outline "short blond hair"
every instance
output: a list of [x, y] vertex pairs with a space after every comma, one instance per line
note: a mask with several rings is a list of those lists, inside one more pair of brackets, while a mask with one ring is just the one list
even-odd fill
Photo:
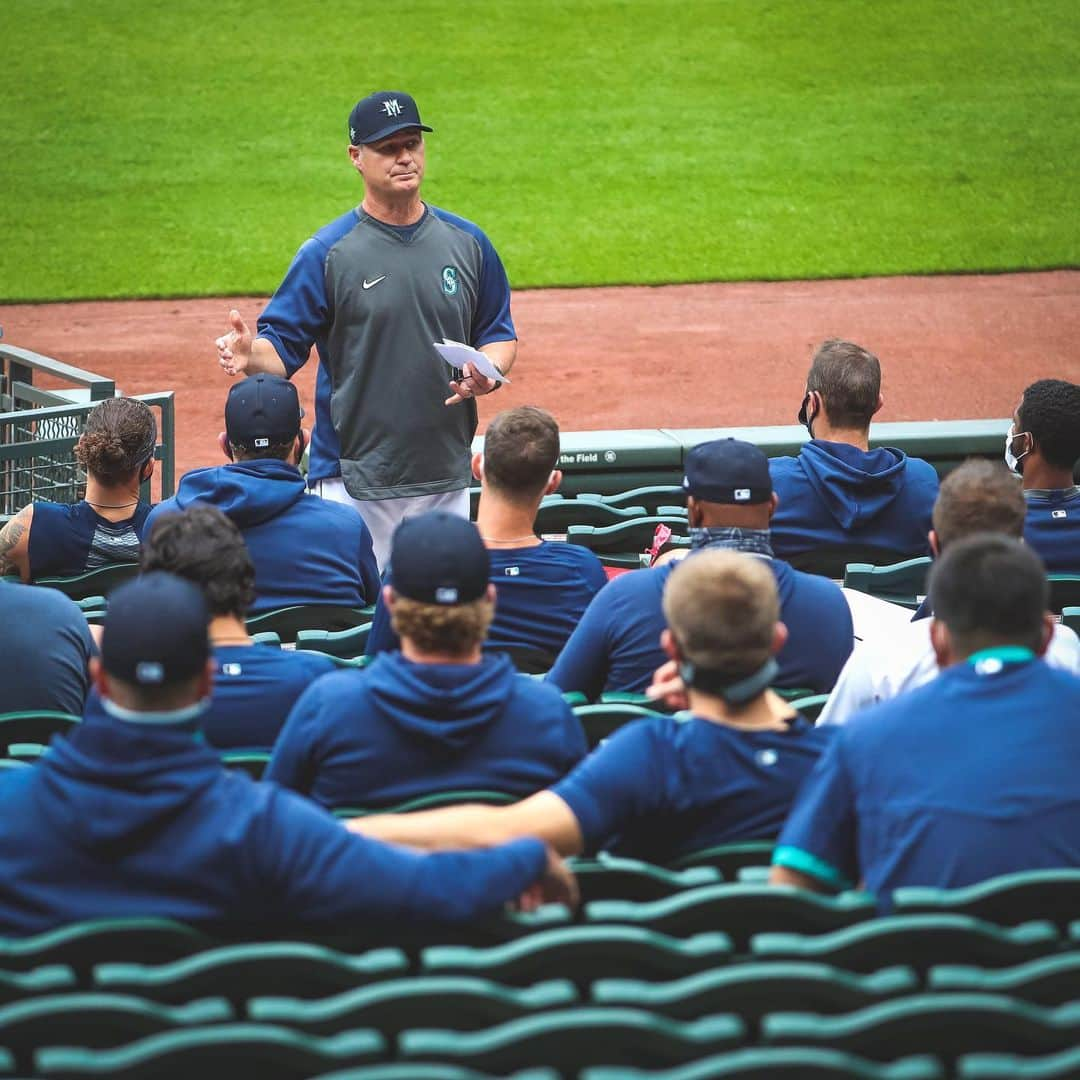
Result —
[[663, 610], [667, 624], [684, 659], [702, 669], [736, 677], [748, 675], [762, 667], [771, 655], [776, 623], [779, 619], [779, 602], [774, 575], [763, 560], [731, 550], [705, 550], [685, 559], [670, 575], [663, 596]]
[[423, 652], [439, 653], [454, 656], [466, 656], [485, 641], [494, 613], [494, 602], [486, 597], [464, 604], [452, 605], [431, 604], [413, 600], [395, 593], [391, 617], [392, 627], [399, 637], [407, 639]]

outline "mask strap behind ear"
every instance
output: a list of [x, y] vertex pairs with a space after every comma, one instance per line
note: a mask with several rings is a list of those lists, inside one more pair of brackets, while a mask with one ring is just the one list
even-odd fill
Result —
[[679, 673], [686, 686], [717, 696], [730, 705], [739, 706], [751, 701], [772, 685], [779, 672], [779, 666], [775, 658], [770, 657], [762, 667], [750, 675], [735, 682], [729, 682], [723, 677], [712, 671], [698, 667], [689, 661], [682, 661], [679, 666]]

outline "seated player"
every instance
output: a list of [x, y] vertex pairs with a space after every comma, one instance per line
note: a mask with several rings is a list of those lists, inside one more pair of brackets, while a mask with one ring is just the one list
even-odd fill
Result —
[[366, 817], [349, 822], [354, 831], [420, 847], [482, 845], [522, 836], [538, 836], [566, 855], [605, 849], [657, 861], [720, 843], [775, 837], [800, 786], [837, 729], [815, 729], [768, 688], [776, 676], [775, 654], [782, 649], [787, 631], [780, 621], [776, 581], [763, 561], [733, 551], [707, 551], [676, 566], [666, 586], [662, 605], [670, 627], [664, 631], [664, 649], [677, 661], [689, 690], [690, 714], [644, 718], [622, 727], [560, 782], [522, 802], [506, 807], [465, 806], [420, 813]]
[[799, 418], [812, 436], [796, 456], [771, 458], [770, 469], [779, 504], [771, 523], [772, 548], [777, 557], [791, 560], [824, 546], [859, 545], [882, 549], [882, 563], [926, 555], [926, 537], [938, 485], [937, 473], [929, 463], [891, 447], [868, 448], [871, 419], [883, 406], [880, 365], [877, 357], [851, 342], [830, 339], [820, 346], [812, 361]]
[[1042, 660], [1054, 621], [1046, 611], [1047, 587], [1043, 566], [1028, 546], [1002, 535], [976, 534], [949, 545], [931, 573], [930, 590], [934, 615], [930, 633], [941, 672], [936, 679], [864, 712], [834, 729], [837, 734], [802, 789], [774, 852], [773, 882], [824, 890], [861, 882], [888, 908], [893, 890], [902, 886], [963, 887], [1000, 874], [1045, 868], [1080, 867], [1080, 678], [1050, 667]]
[[[686, 493], [693, 559], [700, 550], [727, 549], [744, 551], [763, 561], [774, 574], [780, 598], [781, 618], [788, 629], [788, 641], [778, 657], [777, 687], [804, 687], [816, 693], [830, 690], [853, 646], [853, 628], [850, 610], [840, 589], [830, 580], [799, 572], [772, 556], [769, 527], [776, 505], [766, 456], [753, 445], [730, 438], [699, 444], [687, 456], [683, 487]], [[603, 691], [643, 692], [665, 657], [659, 643], [664, 624], [661, 597], [673, 563], [617, 576], [596, 596], [547, 677], [564, 692], [579, 691], [594, 699]]]
[[57, 590], [0, 580], [0, 654], [3, 658], [3, 673], [0, 677], [0, 712], [35, 711], [58, 711], [78, 716], [82, 713], [89, 685], [88, 663], [95, 650], [85, 616], [74, 602]]
[[457, 789], [492, 789], [513, 795], [528, 795], [563, 776], [587, 751], [581, 725], [557, 690], [518, 673], [506, 655], [483, 655], [481, 650], [496, 600], [487, 551], [473, 523], [442, 511], [406, 519], [394, 533], [391, 555], [393, 586], [386, 586], [387, 605], [403, 651], [381, 654], [366, 670], [339, 672], [319, 680], [298, 700], [276, 744], [265, 777], [307, 795], [327, 807], [391, 805], [416, 796]]
[[305, 482], [298, 468], [306, 442], [301, 426], [302, 413], [296, 389], [286, 378], [262, 373], [243, 380], [230, 388], [225, 409], [226, 432], [220, 437], [221, 448], [232, 464], [195, 470], [182, 477], [176, 496], [156, 506], [149, 517], [150, 527], [163, 514], [184, 509], [196, 502], [206, 502], [223, 511], [240, 529], [255, 567], [255, 599], [250, 610], [255, 614], [282, 607], [302, 604], [359, 607], [375, 602], [379, 582], [370, 533], [354, 508], [307, 496]]
[[1006, 438], [1005, 459], [1010, 468], [1021, 475], [1027, 511], [1024, 538], [1042, 559], [1049, 573], [1080, 573], [1080, 487], [1074, 483], [1074, 469], [1080, 456], [1080, 386], [1062, 380], [1044, 379], [1027, 386], [1014, 414], [1012, 426]]
[[79, 919], [157, 915], [195, 923], [242, 923], [244, 930], [347, 921], [354, 929], [396, 931], [420, 921], [463, 922], [500, 909], [504, 903], [539, 884], [550, 897], [573, 900], [573, 883], [566, 870], [533, 838], [489, 850], [427, 856], [354, 837], [321, 810], [293, 794], [227, 770], [198, 738], [199, 718], [211, 690], [213, 668], [207, 636], [208, 610], [195, 585], [154, 571], [112, 592], [99, 661], [93, 663], [96, 688], [82, 723], [67, 736], [54, 739], [49, 753], [34, 767], [11, 773], [0, 786], [0, 869], [5, 883], [0, 900], [0, 933], [25, 935]]
[[[524, 405], [498, 414], [486, 430], [483, 453], [473, 455], [473, 475], [482, 482], [477, 525], [491, 560], [492, 582], [497, 585], [499, 599], [484, 649], [491, 652], [512, 648], [516, 656], [531, 658], [533, 670], [546, 670], [574, 629], [593, 596], [608, 582], [598, 556], [582, 546], [542, 541], [532, 530], [542, 498], [558, 489], [563, 474], [556, 468], [559, 457], [559, 428], [553, 416], [541, 409]], [[368, 656], [400, 647], [384, 603], [378, 603], [367, 647]], [[384, 584], [393, 584], [391, 576], [384, 576]]]
[[[939, 673], [930, 633], [931, 619], [922, 617], [889, 634], [886, 640], [857, 644], [818, 719], [819, 724], [842, 723], [860, 711], [927, 682]], [[973, 458], [954, 470], [942, 482], [933, 514], [933, 526], [928, 539], [935, 557], [940, 557], [948, 545], [977, 532], [997, 533], [1019, 539], [1024, 531], [1025, 503], [1020, 488], [1002, 464]], [[1080, 643], [1071, 628], [1056, 624], [1045, 656], [1047, 663], [1080, 676]], [[934, 613], [924, 604], [926, 616]]]
[[69, 577], [115, 563], [138, 563], [140, 538], [151, 506], [140, 498], [140, 485], [153, 474], [157, 427], [153, 412], [143, 401], [122, 397], [104, 400], [88, 414], [83, 433], [74, 449], [76, 459], [87, 472], [85, 497], [75, 504], [61, 504], [42, 501], [26, 506], [0, 530], [0, 575], [17, 571], [24, 582], [52, 576]]
[[254, 592], [254, 568], [238, 528], [221, 511], [210, 505], [196, 501], [186, 511], [159, 516], [144, 542], [142, 565], [144, 572], [162, 570], [190, 581], [201, 589], [210, 613], [209, 629], [214, 665], [213, 696], [199, 723], [207, 742], [216, 748], [271, 748], [295, 700], [314, 680], [335, 670], [332, 660], [315, 652], [286, 650], [254, 644], [243, 622]]

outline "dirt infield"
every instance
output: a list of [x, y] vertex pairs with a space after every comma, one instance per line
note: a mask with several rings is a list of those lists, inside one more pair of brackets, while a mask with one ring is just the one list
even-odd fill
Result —
[[[1080, 270], [1025, 274], [530, 291], [514, 294], [513, 309], [521, 343], [512, 385], [481, 405], [481, 420], [510, 405], [532, 403], [552, 410], [565, 431], [651, 427], [696, 427], [793, 422], [800, 403], [808, 361], [815, 345], [827, 337], [848, 337], [876, 351], [883, 361], [885, 406], [881, 420], [929, 420], [1011, 415], [1022, 386], [1040, 377], [1058, 377], [1080, 382]], [[0, 306], [4, 341], [116, 379], [126, 393], [176, 390], [178, 472], [219, 461], [215, 435], [223, 428], [223, 403], [227, 382], [217, 366], [212, 339], [226, 329], [227, 310], [234, 305], [253, 323], [265, 298]], [[316, 366], [312, 362], [296, 378], [309, 410]]]

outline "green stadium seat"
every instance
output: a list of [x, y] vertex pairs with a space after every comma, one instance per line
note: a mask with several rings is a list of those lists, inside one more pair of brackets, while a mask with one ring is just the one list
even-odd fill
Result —
[[692, 1061], [706, 1054], [739, 1046], [745, 1039], [745, 1027], [736, 1016], [718, 1015], [689, 1023], [668, 1020], [639, 1009], [576, 1008], [540, 1014], [476, 1032], [418, 1029], [402, 1031], [398, 1043], [400, 1057], [407, 1060], [445, 1060], [497, 1072], [533, 1065], [553, 1066], [566, 1073], [592, 1064], [672, 1065]]
[[1080, 605], [1080, 575], [1055, 573], [1047, 575], [1049, 590], [1049, 608], [1052, 612], [1059, 613], [1063, 612], [1064, 608]]
[[29, 767], [30, 763], [28, 761], [9, 758], [4, 757], [0, 757], [0, 771], [4, 771]]
[[1004, 967], [1043, 957], [1057, 951], [1060, 939], [1054, 926], [1047, 922], [1034, 922], [1011, 928], [1003, 928], [969, 916], [957, 915], [896, 915], [880, 917], [868, 923], [814, 936], [797, 933], [766, 933], [755, 936], [751, 942], [751, 951], [756, 959], [771, 961], [780, 959], [818, 961], [855, 971], [868, 972], [896, 964], [911, 965], [921, 972], [944, 963], [975, 964], [987, 967]]
[[648, 515], [644, 505], [613, 505], [602, 501], [580, 500], [555, 494], [544, 498], [538, 510], [533, 528], [542, 535], [565, 534], [571, 526], [606, 527]]
[[193, 1076], [220, 1077], [256, 1077], [260, 1080], [299, 1080], [335, 1069], [380, 1060], [388, 1056], [385, 1041], [377, 1032], [362, 1029], [320, 1039], [272, 1025], [239, 1023], [224, 1024], [153, 1036], [110, 1050], [92, 1050], [75, 1047], [45, 1047], [34, 1055], [37, 1075], [52, 1078], [107, 1077], [112, 1080], [190, 1080]]
[[920, 887], [906, 887], [895, 890], [893, 897], [896, 913], [928, 913], [947, 912], [971, 915], [1001, 925], [1013, 925], [1038, 919], [1048, 919], [1064, 930], [1080, 909], [1080, 869], [1058, 869], [1027, 871], [1004, 875], [967, 887], [948, 890]]
[[1080, 606], [1063, 606], [1061, 613], [1061, 620], [1062, 624], [1080, 635]]
[[775, 1045], [822, 1045], [879, 1060], [891, 1059], [914, 1052], [931, 1054], [949, 1059], [977, 1051], [1002, 1051], [1029, 1054], [1054, 1052], [1075, 1046], [1080, 1039], [1080, 1001], [1055, 1009], [1047, 1009], [998, 995], [982, 994], [934, 994], [919, 995], [872, 1006], [839, 1017], [805, 1013], [774, 1013], [763, 1018], [761, 1029], [762, 1042]]
[[649, 485], [634, 488], [611, 495], [604, 495], [593, 493], [579, 493], [576, 498], [580, 501], [589, 501], [602, 503], [612, 507], [643, 506], [648, 514], [655, 514], [660, 506], [677, 504], [682, 501], [685, 509], [685, 492], [680, 485]]
[[1075, 944], [1080, 943], [1080, 921], [1074, 921], [1069, 924], [1068, 933], [1068, 938], [1071, 943]]
[[735, 1012], [748, 1021], [756, 1021], [769, 1012], [807, 1009], [828, 1014], [848, 1012], [919, 991], [919, 981], [914, 971], [905, 967], [888, 968], [868, 975], [857, 975], [821, 964], [790, 962], [735, 964], [671, 981], [653, 982], [637, 979], [601, 979], [591, 984], [590, 999], [595, 1005], [636, 1006], [677, 1019], [692, 1019], [718, 1012]]
[[757, 885], [765, 885], [769, 883], [771, 867], [767, 865], [749, 865], [740, 868], [737, 872], [736, 880], [741, 883]]
[[18, 1063], [29, 1068], [32, 1050], [47, 1044], [74, 1045], [92, 1048], [113, 1047], [150, 1035], [172, 1030], [230, 1021], [233, 1017], [233, 1009], [223, 998], [209, 998], [178, 1005], [164, 1005], [129, 995], [91, 992], [58, 994], [31, 998], [0, 1007], [0, 1028], [5, 1046], [14, 1052]]
[[804, 933], [821, 933], [849, 927], [872, 918], [875, 913], [874, 899], [870, 895], [851, 892], [834, 896], [824, 896], [797, 889], [732, 883], [725, 883], [701, 888], [650, 903], [636, 903], [620, 901], [599, 901], [585, 905], [585, 921], [590, 924], [625, 923], [680, 937], [719, 928], [730, 935], [740, 949], [744, 947], [752, 935], [780, 929]]
[[813, 550], [786, 557], [784, 561], [790, 564], [794, 569], [837, 580], [844, 579], [849, 564], [868, 564], [879, 568], [896, 564], [911, 557], [907, 553], [869, 545], [821, 545]]
[[595, 859], [572, 859], [570, 864], [577, 878], [583, 902], [611, 899], [646, 901], [661, 899], [686, 890], [721, 883], [721, 875], [712, 867], [699, 867], [681, 871], [671, 870], [642, 861], [600, 853]]
[[1076, 1080], [1080, 1075], [1080, 1045], [1063, 1051], [1057, 1054], [1039, 1057], [1020, 1057], [1009, 1054], [973, 1054], [963, 1056], [958, 1063], [956, 1073], [958, 1080]]
[[63, 964], [48, 964], [25, 971], [14, 971], [0, 970], [0, 1006], [20, 1001], [40, 994], [53, 994], [76, 989], [78, 981], [72, 968]]
[[1080, 952], [1072, 951], [1062, 954], [1049, 956], [1010, 968], [988, 970], [977, 966], [949, 965], [934, 966], [927, 974], [927, 988], [934, 991], [993, 993], [1003, 994], [1036, 1004], [1054, 1006], [1067, 1003], [1080, 997]]
[[222, 764], [229, 769], [247, 772], [253, 779], [260, 780], [270, 760], [271, 755], [269, 751], [237, 749], [223, 751], [220, 755]]
[[829, 694], [817, 694], [790, 700], [790, 706], [810, 721], [816, 721], [829, 699]]
[[843, 575], [843, 587], [860, 591], [911, 609], [918, 607], [927, 590], [927, 578], [932, 560], [926, 556], [888, 565], [880, 566], [867, 563], [852, 562], [848, 564]]
[[460, 1031], [470, 1031], [533, 1015], [542, 1011], [573, 1006], [580, 1000], [573, 984], [566, 980], [552, 980], [521, 988], [506, 987], [487, 979], [464, 976], [417, 976], [356, 988], [327, 998], [306, 1001], [291, 997], [258, 997], [248, 1002], [248, 1015], [253, 1021], [274, 1023], [318, 1035], [328, 1035], [359, 1027], [372, 1027], [389, 1036], [407, 1028], [435, 1025]]
[[672, 978], [706, 970], [728, 962], [734, 950], [729, 936], [714, 931], [681, 940], [631, 926], [575, 926], [543, 931], [504, 945], [487, 948], [468, 946], [430, 946], [420, 953], [420, 970], [426, 974], [471, 974], [514, 985], [526, 985], [541, 979], [564, 977], [582, 986], [602, 977]]
[[586, 547], [593, 551], [605, 565], [620, 568], [636, 568], [641, 566], [641, 554], [650, 548], [657, 524], [668, 525], [677, 535], [684, 536], [687, 528], [687, 519], [660, 515], [647, 515], [602, 528], [587, 526], [571, 526], [567, 532], [567, 541]]
[[266, 631], [276, 632], [282, 642], [295, 642], [299, 633], [306, 630], [340, 631], [358, 627], [371, 622], [371, 610], [328, 605], [297, 605], [277, 609], [248, 617], [246, 623], [248, 633], [253, 634]]
[[81, 722], [81, 717], [61, 712], [41, 710], [43, 711], [21, 711], [0, 713], [0, 744], [7, 745], [24, 742], [47, 744], [54, 735], [68, 732]]
[[249, 942], [213, 948], [166, 964], [102, 963], [93, 967], [93, 979], [96, 989], [135, 994], [152, 1000], [176, 1003], [217, 993], [237, 1003], [260, 994], [285, 994], [301, 998], [320, 998], [407, 974], [410, 965], [405, 954], [397, 948], [378, 948], [355, 956], [307, 942]]
[[387, 807], [342, 807], [333, 809], [334, 816], [345, 820], [377, 813], [407, 813], [439, 808], [449, 806], [476, 803], [487, 805], [508, 805], [518, 801], [518, 796], [487, 789], [453, 789], [413, 798]]
[[814, 696], [815, 692], [812, 688], [787, 688], [774, 686], [769, 688], [775, 693], [786, 701], [790, 702], [796, 699]]
[[277, 633], [273, 631], [263, 631], [250, 635], [252, 643], [280, 649], [281, 647], [281, 639]]
[[67, 577], [46, 577], [35, 580], [35, 585], [57, 589], [75, 601], [94, 596], [108, 596], [114, 588], [137, 575], [140, 567], [137, 563], [118, 563], [97, 568], [84, 573]]
[[33, 764], [47, 752], [48, 747], [40, 743], [32, 742], [15, 742], [7, 745], [6, 750], [7, 758], [24, 762], [28, 764]]
[[68, 964], [78, 972], [87, 972], [96, 963], [107, 961], [165, 962], [193, 954], [212, 945], [211, 939], [199, 931], [172, 920], [150, 917], [86, 920], [28, 937], [0, 939], [0, 969], [26, 971], [41, 965], [55, 963]]
[[343, 630], [309, 629], [299, 631], [296, 635], [296, 650], [316, 651], [344, 659], [353, 659], [364, 655], [372, 625], [370, 621]]
[[[490, 1074], [449, 1064], [412, 1062], [369, 1066], [323, 1074], [312, 1080], [501, 1080]], [[553, 1069], [537, 1068], [515, 1072], [502, 1080], [560, 1080], [559, 1074]]]
[[658, 715], [654, 710], [633, 704], [600, 703], [578, 706], [572, 710], [582, 724], [589, 747], [594, 748], [603, 740], [610, 737], [620, 727], [637, 719], [650, 717]]
[[832, 1050], [806, 1047], [747, 1048], [713, 1056], [685, 1066], [656, 1071], [621, 1068], [598, 1067], [586, 1069], [580, 1075], [580, 1080], [943, 1080], [946, 1074], [940, 1063], [928, 1056], [907, 1057], [890, 1063], [880, 1063]]
[[103, 622], [107, 611], [107, 598], [102, 595], [95, 595], [75, 601], [89, 624], [99, 624]]

